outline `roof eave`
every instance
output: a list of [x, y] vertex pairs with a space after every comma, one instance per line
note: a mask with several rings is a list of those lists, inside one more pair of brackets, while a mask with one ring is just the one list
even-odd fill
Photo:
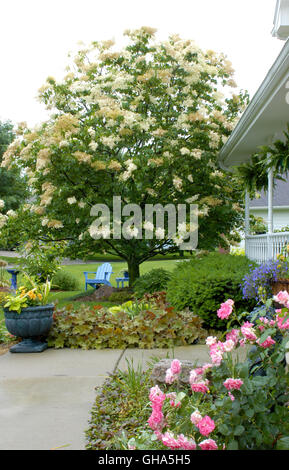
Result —
[[289, 38], [285, 44], [276, 60], [270, 69], [264, 80], [252, 99], [229, 138], [219, 153], [219, 165], [225, 170], [230, 170], [234, 165], [230, 165], [230, 157], [236, 148], [240, 140], [252, 127], [266, 107], [270, 97], [276, 92], [276, 90], [281, 81], [283, 84], [284, 75], [287, 76], [289, 68]]

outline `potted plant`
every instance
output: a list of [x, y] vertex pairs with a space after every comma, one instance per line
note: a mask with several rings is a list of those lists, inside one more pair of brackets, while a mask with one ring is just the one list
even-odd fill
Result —
[[285, 291], [289, 292], [289, 257], [288, 259], [289, 253], [289, 244], [286, 244], [282, 249], [280, 254], [277, 255], [278, 265], [277, 263], [278, 274], [278, 278], [274, 281], [271, 283], [273, 295], [277, 295], [279, 291]]
[[48, 298], [50, 290], [51, 284], [49, 280], [44, 283], [37, 283], [34, 278], [25, 275], [26, 282], [13, 293], [5, 296], [4, 301], [4, 312], [6, 328], [12, 335], [22, 338], [21, 342], [11, 347], [9, 352], [18, 353], [27, 353], [42, 352], [48, 347], [46, 341], [41, 339], [47, 335], [52, 325], [54, 304], [48, 302]]

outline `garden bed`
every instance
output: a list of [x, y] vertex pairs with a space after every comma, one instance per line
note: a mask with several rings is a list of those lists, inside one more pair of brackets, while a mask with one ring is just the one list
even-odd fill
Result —
[[138, 368], [135, 372], [130, 366], [128, 372], [124, 373], [119, 371], [107, 378], [102, 386], [96, 388], [96, 398], [91, 413], [91, 417], [89, 423], [89, 427], [86, 433], [87, 442], [86, 447], [87, 450], [112, 450], [127, 449], [127, 440], [134, 437], [146, 427], [146, 423], [151, 413], [151, 408], [147, 406], [150, 387], [153, 386], [150, 376], [151, 368], [144, 372]]
[[[88, 293], [80, 296], [77, 296], [72, 300], [77, 301], [90, 302], [99, 301], [103, 301], [110, 300], [110, 297], [114, 294], [120, 294], [119, 296], [123, 301], [122, 297], [126, 297], [131, 298], [133, 297], [133, 291], [132, 289], [127, 287], [121, 288], [116, 288], [111, 286], [107, 286], [105, 285], [95, 289], [92, 293]], [[113, 296], [117, 298], [117, 295]]]

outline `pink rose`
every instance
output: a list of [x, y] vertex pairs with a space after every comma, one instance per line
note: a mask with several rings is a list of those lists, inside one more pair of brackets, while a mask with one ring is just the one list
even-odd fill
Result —
[[208, 381], [202, 381], [197, 383], [191, 384], [191, 387], [192, 391], [204, 394], [206, 394], [209, 390], [208, 386], [207, 388]]
[[240, 331], [237, 329], [232, 329], [228, 334], [227, 332], [226, 338], [227, 342], [228, 340], [232, 340], [236, 345], [238, 343], [239, 335], [240, 335]]
[[177, 376], [172, 373], [171, 369], [167, 369], [165, 378], [165, 382], [168, 384], [172, 384], [177, 378]]
[[266, 340], [262, 343], [261, 342], [260, 344], [258, 339], [257, 342], [259, 345], [260, 346], [264, 348], [267, 348], [275, 344], [275, 341], [270, 337], [272, 336], [268, 336]]
[[280, 291], [278, 294], [273, 297], [273, 300], [278, 303], [285, 306], [286, 308], [289, 304], [289, 295], [287, 291]]
[[217, 342], [217, 338], [215, 337], [210, 336], [208, 337], [207, 337], [206, 341], [206, 345], [210, 346], [216, 343]]
[[183, 434], [179, 435], [176, 439], [174, 436], [171, 432], [166, 432], [161, 438], [163, 444], [173, 450], [177, 449], [188, 450], [195, 450], [196, 448], [196, 444], [194, 440], [192, 439], [187, 439]]
[[284, 329], [285, 330], [289, 329], [289, 318], [284, 317], [280, 317], [278, 314], [276, 318], [277, 322], [278, 328], [282, 330]]
[[200, 446], [202, 450], [217, 450], [218, 448], [218, 447], [215, 441], [211, 439], [208, 439], [203, 441], [198, 445]]
[[197, 426], [199, 430], [199, 431], [202, 435], [207, 436], [215, 429], [215, 424], [213, 420], [208, 416], [207, 415], [198, 422]]
[[233, 350], [235, 346], [235, 342], [232, 340], [227, 340], [227, 341], [223, 343], [223, 347], [225, 352], [229, 352]]
[[164, 424], [164, 416], [161, 410], [155, 409], [153, 409], [153, 411], [147, 422], [152, 430], [157, 431], [159, 431], [163, 428]]
[[234, 401], [235, 399], [234, 395], [230, 392], [228, 392], [229, 398], [230, 396], [231, 401]]
[[231, 315], [233, 308], [233, 307], [230, 301], [228, 304], [228, 301], [224, 303], [222, 303], [220, 308], [217, 312], [217, 316], [221, 319], [226, 319]]
[[253, 324], [249, 322], [245, 322], [241, 327], [241, 331], [243, 335], [247, 340], [252, 341], [256, 341], [257, 337], [255, 334], [255, 331], [253, 327]]
[[196, 411], [192, 413], [190, 418], [192, 423], [197, 426], [200, 421], [202, 420], [202, 416], [198, 410], [196, 410]]
[[228, 390], [239, 390], [243, 383], [244, 382], [240, 379], [238, 379], [228, 378], [223, 384], [227, 389]]
[[174, 359], [171, 364], [170, 368], [172, 372], [172, 374], [176, 375], [179, 374], [180, 374], [181, 370], [181, 364], [179, 360], [178, 359]]
[[163, 403], [166, 398], [166, 395], [162, 392], [158, 386], [155, 386], [150, 389], [150, 393], [149, 397], [150, 401], [154, 404], [157, 404], [162, 406]]

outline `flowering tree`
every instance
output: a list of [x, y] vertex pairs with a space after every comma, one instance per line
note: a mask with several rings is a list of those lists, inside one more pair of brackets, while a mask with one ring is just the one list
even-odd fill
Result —
[[[27, 195], [25, 184], [26, 183], [25, 178], [21, 175], [19, 167], [15, 167], [9, 171], [4, 168], [0, 168], [0, 208], [6, 213], [8, 210], [8, 217], [13, 210], [17, 209], [19, 205], [23, 203], [23, 201]], [[0, 163], [4, 153], [15, 137], [13, 130], [13, 124], [9, 121], [0, 122]]]
[[[5, 154], [3, 165], [10, 168], [17, 164], [24, 168], [34, 195], [34, 202], [21, 210], [21, 226], [27, 228], [27, 238], [68, 239], [70, 252], [79, 255], [102, 251], [119, 255], [127, 260], [131, 282], [139, 275], [139, 264], [158, 253], [177, 250], [183, 238], [169, 236], [167, 230], [157, 230], [143, 217], [143, 228], [152, 232], [150, 239], [141, 239], [137, 229], [128, 222], [125, 229], [129, 239], [113, 239], [113, 229], [92, 229], [91, 208], [96, 204], [105, 204], [112, 210], [114, 196], [120, 196], [124, 204], [137, 204], [143, 209], [146, 204], [198, 204], [199, 228], [199, 248], [210, 248], [228, 244], [233, 232], [240, 224], [242, 216], [240, 187], [236, 179], [228, 176], [217, 168], [217, 152], [230, 134], [247, 99], [244, 93], [232, 94], [233, 81], [231, 64], [224, 55], [209, 51], [204, 52], [192, 41], [173, 36], [163, 42], [156, 42], [153, 28], [143, 27], [135, 31], [127, 31], [128, 45], [117, 52], [112, 41], [95, 42], [89, 47], [78, 52], [61, 83], [50, 77], [40, 91], [39, 98], [52, 112], [50, 120], [33, 130], [25, 129], [21, 138], [14, 142]], [[91, 236], [104, 236], [96, 240]]]

